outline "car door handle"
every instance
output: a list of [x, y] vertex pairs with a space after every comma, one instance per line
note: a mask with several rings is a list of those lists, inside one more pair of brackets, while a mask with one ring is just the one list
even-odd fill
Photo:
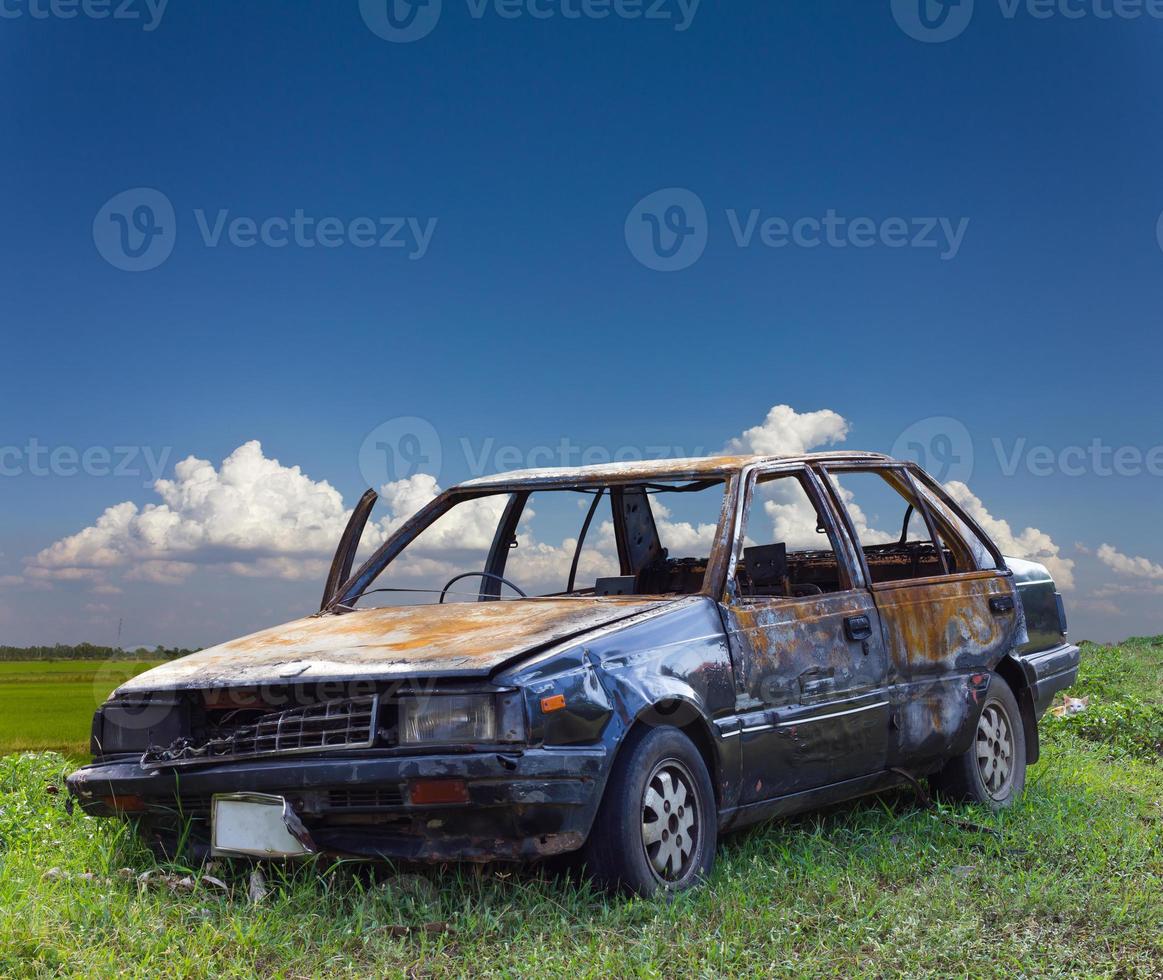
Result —
[[849, 640], [856, 641], [869, 639], [872, 635], [872, 624], [869, 615], [848, 616], [844, 621], [845, 632]]
[[1015, 607], [1014, 597], [1011, 595], [998, 595], [990, 598], [989, 605], [992, 612], [996, 615], [1002, 615], [1013, 611]]

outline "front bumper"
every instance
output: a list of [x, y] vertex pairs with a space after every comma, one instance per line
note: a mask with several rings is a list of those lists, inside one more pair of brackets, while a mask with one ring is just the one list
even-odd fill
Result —
[[[175, 769], [144, 770], [136, 761], [103, 762], [82, 768], [68, 778], [69, 790], [85, 810], [96, 815], [139, 814], [150, 827], [189, 821], [194, 838], [208, 837], [209, 804], [213, 794], [245, 791], [285, 796], [321, 851], [347, 856], [439, 862], [454, 861], [526, 860], [578, 849], [587, 836], [600, 796], [608, 760], [604, 749], [589, 747], [413, 756], [370, 755], [260, 760]], [[468, 803], [414, 804], [410, 798], [416, 780], [465, 780]]]

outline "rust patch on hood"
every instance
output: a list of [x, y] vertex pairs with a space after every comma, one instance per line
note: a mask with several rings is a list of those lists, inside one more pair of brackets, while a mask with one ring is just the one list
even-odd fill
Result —
[[548, 599], [387, 607], [302, 619], [215, 646], [145, 672], [118, 689], [117, 694], [152, 691], [316, 681], [395, 679], [419, 675], [481, 676], [527, 651], [669, 604], [671, 600], [606, 597], [590, 599]]

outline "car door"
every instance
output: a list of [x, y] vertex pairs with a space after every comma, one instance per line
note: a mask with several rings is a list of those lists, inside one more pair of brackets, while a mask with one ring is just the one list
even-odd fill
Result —
[[824, 471], [834, 504], [843, 508], [850, 535], [859, 542], [865, 575], [884, 626], [893, 704], [889, 764], [918, 771], [967, 747], [990, 670], [1013, 645], [1023, 627], [1012, 579], [996, 549], [933, 483], [915, 481], [908, 465], [829, 464]]
[[743, 773], [743, 804], [803, 791], [880, 771], [885, 767], [888, 737], [887, 658], [877, 608], [861, 576], [859, 564], [818, 477], [803, 465], [750, 472], [722, 609], [736, 672], [738, 714], [727, 724], [724, 736], [740, 738]]

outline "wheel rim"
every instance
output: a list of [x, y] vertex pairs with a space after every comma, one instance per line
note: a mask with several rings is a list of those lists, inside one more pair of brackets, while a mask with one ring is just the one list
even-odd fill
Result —
[[1005, 799], [1013, 783], [1015, 747], [1012, 722], [1003, 706], [997, 702], [989, 702], [983, 711], [977, 728], [976, 747], [978, 765], [982, 783], [987, 793], [995, 800]]
[[667, 759], [657, 764], [647, 782], [642, 804], [642, 841], [647, 860], [654, 874], [663, 882], [671, 883], [680, 881], [688, 874], [696, 858], [702, 827], [702, 817], [691, 773], [683, 763], [675, 759]]

